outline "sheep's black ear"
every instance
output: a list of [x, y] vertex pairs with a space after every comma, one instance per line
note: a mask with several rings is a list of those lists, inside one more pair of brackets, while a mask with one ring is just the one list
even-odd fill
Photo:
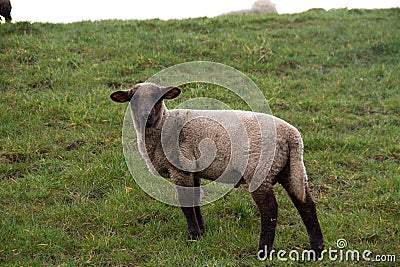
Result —
[[122, 103], [130, 101], [133, 95], [132, 90], [127, 90], [123, 91], [117, 91], [111, 94], [110, 97], [113, 101], [117, 102]]
[[163, 88], [164, 93], [165, 91], [163, 98], [166, 99], [173, 99], [177, 97], [181, 92], [181, 89], [177, 87], [171, 86], [169, 87], [167, 87]]

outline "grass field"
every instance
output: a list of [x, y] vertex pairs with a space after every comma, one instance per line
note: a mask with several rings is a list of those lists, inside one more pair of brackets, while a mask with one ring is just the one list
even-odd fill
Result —
[[[126, 88], [153, 75], [167, 67], [180, 63], [199, 60], [219, 62], [236, 68], [250, 77], [262, 90], [274, 114], [296, 126], [302, 134], [305, 145], [305, 162], [327, 248], [335, 249], [337, 240], [344, 237], [349, 245], [344, 249], [372, 251], [373, 255], [395, 255], [400, 262], [399, 224], [400, 212], [400, 9], [383, 10], [347, 10], [328, 12], [317, 11], [291, 15], [257, 15], [163, 21], [157, 20], [84, 22], [69, 24], [14, 23], [0, 26], [0, 266], [304, 266], [375, 266], [377, 262], [325, 261], [316, 263], [278, 260], [259, 262], [256, 257], [259, 225], [258, 212], [249, 194], [244, 187], [203, 208], [208, 233], [197, 242], [186, 244], [186, 222], [180, 209], [156, 201], [143, 192], [130, 175], [123, 156], [121, 141], [122, 124], [126, 106], [114, 104], [108, 96], [115, 89]], [[275, 250], [309, 249], [307, 234], [299, 216], [284, 191], [277, 184], [276, 193], [279, 205], [278, 225], [274, 246]], [[200, 96], [216, 98], [237, 109], [246, 109], [240, 99], [224, 90], [208, 90], [204, 84], [193, 89], [185, 88], [180, 101], [168, 103], [171, 109], [181, 101]], [[379, 262], [378, 266], [392, 266], [396, 264]]]

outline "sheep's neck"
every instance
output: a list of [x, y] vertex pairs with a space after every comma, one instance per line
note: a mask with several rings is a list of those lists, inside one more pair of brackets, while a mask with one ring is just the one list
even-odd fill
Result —
[[154, 152], [161, 143], [161, 135], [162, 129], [166, 116], [167, 109], [163, 108], [162, 114], [153, 127], [147, 128], [145, 130], [145, 142], [147, 151], [149, 151]]
[[145, 131], [145, 135], [146, 139], [151, 137], [152, 138], [161, 138], [161, 133], [162, 129], [160, 128], [146, 128]]
[[147, 153], [150, 159], [152, 159], [154, 158], [154, 154], [159, 147], [161, 143], [160, 141], [161, 139], [161, 129], [153, 128], [147, 128], [145, 131], [145, 136], [144, 141]]

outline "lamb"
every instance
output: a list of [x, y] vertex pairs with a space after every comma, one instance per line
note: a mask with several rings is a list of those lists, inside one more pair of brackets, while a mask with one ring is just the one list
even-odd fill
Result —
[[[11, 0], [0, 0], [0, 16], [4, 16], [3, 17], [5, 18], [6, 22], [11, 22], [12, 18], [11, 15], [11, 11], [12, 7], [10, 1]], [[1, 17], [0, 17], [0, 21], [1, 21]]]
[[[151, 171], [165, 178], [170, 178], [176, 186], [179, 202], [186, 219], [188, 228], [188, 240], [195, 240], [205, 233], [205, 227], [200, 208], [200, 179], [216, 180], [237, 185], [244, 183], [249, 187], [252, 197], [258, 208], [261, 218], [261, 226], [258, 247], [258, 256], [263, 257], [272, 250], [277, 222], [277, 204], [272, 187], [278, 182], [285, 188], [298, 211], [307, 230], [311, 249], [315, 252], [314, 256], [320, 255], [324, 248], [324, 241], [318, 220], [315, 205], [308, 188], [306, 171], [303, 162], [303, 144], [300, 134], [297, 129], [288, 123], [274, 116], [246, 111], [228, 110], [221, 111], [203, 110], [167, 109], [163, 100], [175, 99], [181, 92], [180, 88], [173, 86], [163, 87], [150, 83], [141, 83], [135, 85], [132, 89], [114, 92], [109, 96], [113, 101], [122, 103], [130, 101], [133, 122], [137, 133], [139, 148], [143, 156], [143, 151], [147, 150], [146, 163]], [[242, 140], [231, 140], [225, 129], [226, 125], [220, 121], [225, 119], [229, 121], [229, 125], [243, 125], [249, 140], [247, 144]], [[268, 140], [262, 140], [261, 126], [277, 132], [273, 150], [267, 149], [270, 154], [262, 159], [263, 146], [268, 146]], [[178, 128], [178, 147], [163, 148], [163, 143], [169, 143], [169, 138], [175, 138], [168, 134]], [[259, 176], [255, 175], [258, 166], [258, 162], [270, 160], [271, 164], [270, 168], [263, 168], [268, 164], [264, 164]], [[211, 149], [213, 156], [211, 161], [204, 164], [198, 162]], [[239, 160], [231, 160], [233, 154], [239, 154]], [[228, 177], [237, 176], [233, 180]], [[275, 125], [271, 129], [268, 125]], [[239, 148], [243, 144], [242, 152]], [[211, 139], [213, 144], [208, 144]]]

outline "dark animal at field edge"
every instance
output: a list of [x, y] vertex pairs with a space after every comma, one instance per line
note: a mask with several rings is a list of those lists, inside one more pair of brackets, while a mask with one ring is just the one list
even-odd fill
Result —
[[[10, 22], [12, 21], [11, 12], [12, 7], [11, 4], [10, 0], [0, 0], [0, 16], [4, 17], [6, 22]], [[1, 17], [0, 17], [0, 21], [1, 21]]]

